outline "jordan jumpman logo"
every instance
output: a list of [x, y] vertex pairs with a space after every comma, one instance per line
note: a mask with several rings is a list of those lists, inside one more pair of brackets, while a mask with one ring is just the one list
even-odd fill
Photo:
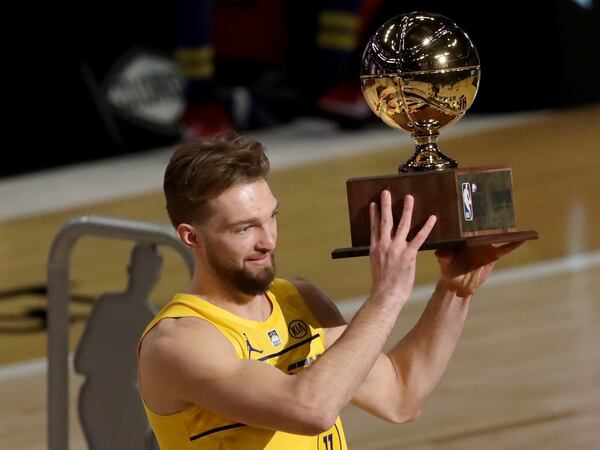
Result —
[[251, 344], [246, 334], [244, 332], [243, 334], [244, 336], [246, 341], [248, 353], [249, 355], [249, 359], [251, 359], [251, 354], [252, 352], [256, 352], [260, 354], [264, 353], [263, 352], [262, 350], [255, 349]]

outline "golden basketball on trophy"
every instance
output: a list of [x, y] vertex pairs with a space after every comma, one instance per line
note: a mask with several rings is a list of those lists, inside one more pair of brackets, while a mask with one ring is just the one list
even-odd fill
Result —
[[411, 194], [415, 199], [410, 239], [430, 215], [435, 214], [439, 220], [421, 249], [425, 250], [537, 239], [537, 231], [516, 231], [512, 186], [512, 170], [507, 167], [481, 167], [459, 168], [457, 161], [446, 155], [438, 147], [437, 142], [441, 129], [460, 120], [473, 103], [479, 87], [480, 63], [476, 49], [468, 35], [451, 20], [436, 13], [413, 12], [395, 17], [383, 24], [369, 40], [363, 54], [361, 72], [361, 85], [366, 102], [374, 113], [388, 126], [410, 133], [416, 145], [414, 154], [399, 166], [397, 174], [347, 179], [347, 189], [352, 247], [337, 249], [332, 252], [332, 258], [339, 258], [368, 255], [370, 239], [369, 203], [378, 202], [381, 191], [386, 189], [391, 192], [394, 203], [392, 209], [396, 222], [401, 215], [404, 195]]

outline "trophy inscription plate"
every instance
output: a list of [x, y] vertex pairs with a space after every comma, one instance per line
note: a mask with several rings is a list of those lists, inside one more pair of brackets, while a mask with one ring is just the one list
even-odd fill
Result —
[[512, 172], [510, 168], [502, 169], [501, 168], [481, 170], [457, 169], [456, 183], [457, 193], [463, 208], [463, 213], [461, 217], [461, 236], [476, 236], [488, 232], [493, 232], [497, 230], [510, 231], [516, 231], [512, 187]]

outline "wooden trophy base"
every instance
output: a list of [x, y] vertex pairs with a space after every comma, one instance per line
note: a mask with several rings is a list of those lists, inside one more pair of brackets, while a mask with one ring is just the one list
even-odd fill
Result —
[[429, 250], [441, 248], [454, 248], [537, 239], [538, 233], [532, 230], [516, 231], [512, 190], [512, 173], [510, 168], [502, 167], [479, 167], [477, 168], [461, 168], [373, 177], [355, 178], [347, 180], [347, 188], [352, 247], [335, 249], [332, 253], [333, 259], [368, 255], [370, 239], [369, 203], [374, 202], [379, 204], [381, 191], [388, 189], [392, 195], [392, 210], [396, 227], [402, 212], [404, 195], [409, 194], [413, 195], [415, 199], [411, 229], [408, 236], [409, 241], [417, 233], [431, 214], [437, 215], [438, 220], [430, 235], [420, 250]]

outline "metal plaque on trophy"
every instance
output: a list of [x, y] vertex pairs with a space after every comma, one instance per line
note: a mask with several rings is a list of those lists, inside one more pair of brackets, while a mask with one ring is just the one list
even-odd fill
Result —
[[442, 153], [436, 143], [441, 129], [458, 121], [472, 105], [479, 87], [480, 67], [478, 54], [469, 36], [452, 21], [442, 15], [420, 12], [413, 12], [395, 17], [382, 25], [370, 39], [363, 55], [361, 71], [361, 83], [364, 96], [371, 110], [387, 125], [410, 133], [416, 144], [415, 153], [398, 168], [398, 174], [347, 179], [347, 191], [352, 247], [336, 249], [332, 253], [332, 258], [339, 258], [368, 255], [370, 239], [369, 203], [379, 203], [381, 190], [388, 189], [393, 197], [393, 214], [396, 224], [402, 212], [404, 195], [411, 194], [415, 199], [410, 240], [432, 213], [439, 219], [421, 250], [480, 245], [537, 239], [537, 232], [532, 230], [520, 231], [516, 230], [512, 186], [512, 170], [508, 167], [478, 167], [458, 168], [458, 162]]

